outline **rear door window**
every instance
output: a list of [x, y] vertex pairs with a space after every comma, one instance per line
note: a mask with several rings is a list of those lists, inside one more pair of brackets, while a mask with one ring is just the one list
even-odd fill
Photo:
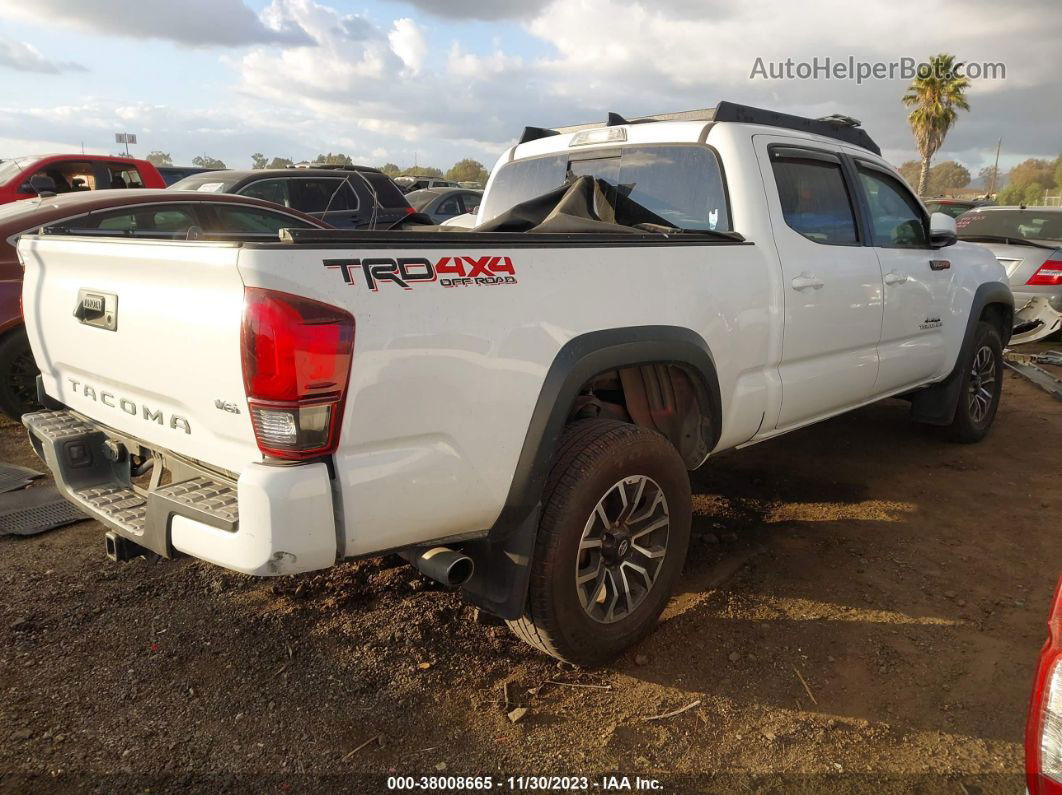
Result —
[[143, 188], [144, 184], [141, 176], [136, 167], [128, 164], [103, 161], [97, 163], [96, 173], [96, 180], [97, 188], [114, 189]]
[[[251, 183], [238, 190], [238, 194], [268, 201], [285, 206], [292, 206], [289, 190], [290, 179], [263, 179]], [[206, 189], [204, 184], [200, 189]]]
[[283, 228], [313, 228], [312, 224], [289, 215], [259, 208], [220, 204], [205, 208], [213, 215], [212, 230], [226, 235], [231, 234], [235, 235], [258, 234], [274, 236]]
[[[341, 180], [337, 178], [300, 178], [292, 181], [291, 189], [292, 197], [292, 207], [306, 213], [322, 213], [326, 211], [340, 211], [352, 209], [349, 205], [349, 187]], [[343, 187], [347, 187], [348, 191], [343, 191]]]
[[827, 245], [851, 245], [859, 242], [852, 202], [839, 160], [823, 153], [809, 152], [804, 156], [797, 150], [787, 148], [771, 150], [771, 161], [784, 220], [789, 227], [814, 242]]

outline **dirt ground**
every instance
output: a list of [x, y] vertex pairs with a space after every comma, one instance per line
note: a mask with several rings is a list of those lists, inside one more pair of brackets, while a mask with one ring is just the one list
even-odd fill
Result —
[[[267, 580], [239, 576], [190, 559], [112, 564], [104, 556], [102, 527], [89, 521], [32, 538], [0, 538], [0, 792], [210, 790], [239, 792], [386, 791], [386, 776], [495, 776], [495, 789], [510, 791], [508, 776], [585, 775], [591, 791], [622, 791], [605, 774], [656, 778], [662, 792], [880, 790], [964, 792], [1021, 792], [1022, 734], [1030, 683], [1062, 554], [1059, 512], [1062, 507], [1062, 404], [1010, 373], [996, 428], [981, 446], [954, 446], [906, 421], [907, 404], [892, 400], [758, 446], [717, 457], [693, 476], [696, 514], [690, 557], [680, 586], [655, 634], [608, 668], [581, 672], [544, 657], [515, 641], [505, 627], [480, 622], [461, 600], [390, 557], [342, 565], [322, 574]], [[18, 426], [0, 427], [0, 459], [37, 467]], [[505, 714], [516, 705], [529, 710], [517, 724]], [[673, 717], [645, 720], [696, 703]]]

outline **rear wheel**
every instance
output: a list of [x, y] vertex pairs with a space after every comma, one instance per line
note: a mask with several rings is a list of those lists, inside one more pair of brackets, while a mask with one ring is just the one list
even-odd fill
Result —
[[534, 555], [527, 603], [523, 617], [508, 623], [517, 636], [550, 655], [582, 666], [605, 663], [650, 632], [671, 593], [686, 556], [690, 533], [691, 505], [689, 478], [680, 455], [661, 434], [630, 424], [607, 420], [589, 420], [569, 425], [551, 467]]
[[952, 440], [962, 443], [980, 442], [987, 434], [995, 417], [1002, 391], [1003, 366], [1001, 338], [997, 329], [989, 323], [980, 320], [975, 330], [971, 352], [962, 370], [962, 387], [954, 418], [947, 431]]
[[36, 377], [39, 373], [24, 328], [18, 328], [5, 336], [0, 342], [0, 410], [16, 421], [25, 413], [39, 409], [36, 390]]

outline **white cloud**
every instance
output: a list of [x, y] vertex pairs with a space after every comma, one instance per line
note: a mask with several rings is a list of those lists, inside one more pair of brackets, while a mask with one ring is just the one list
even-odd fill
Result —
[[395, 21], [388, 37], [391, 49], [402, 61], [411, 75], [419, 75], [427, 53], [428, 46], [421, 30], [412, 19], [402, 18]]
[[51, 60], [45, 57], [37, 48], [30, 44], [13, 40], [5, 36], [0, 36], [0, 67], [7, 67], [18, 71], [48, 74], [59, 74], [63, 72], [80, 71], [86, 71], [84, 66], [76, 63]]
[[[809, 0], [801, 4], [751, 0], [738, 4], [716, 0], [530, 0], [526, 3], [414, 0], [411, 4], [440, 16], [467, 18], [480, 15], [511, 18], [542, 45], [539, 57], [518, 54], [485, 36], [443, 37], [406, 16], [396, 20], [341, 11], [324, 0], [272, 0], [257, 16], [237, 0], [189, 0], [199, 14], [169, 0], [146, 0], [137, 7], [181, 6], [181, 16], [199, 16], [195, 24], [172, 22], [171, 38], [209, 44], [226, 34], [249, 47], [220, 55], [221, 65], [236, 75], [230, 102], [215, 110], [176, 109], [158, 105], [109, 105], [102, 97], [70, 111], [48, 107], [35, 114], [0, 112], [0, 135], [25, 138], [21, 123], [49, 138], [75, 141], [95, 130], [101, 135], [120, 128], [143, 130], [144, 149], [161, 148], [187, 160], [202, 151], [245, 165], [252, 150], [299, 159], [338, 149], [370, 164], [383, 158], [406, 165], [414, 159], [443, 166], [468, 155], [489, 163], [525, 125], [555, 125], [602, 118], [609, 109], [627, 115], [709, 106], [722, 99], [811, 116], [840, 112], [858, 117], [895, 163], [915, 155], [901, 101], [904, 82], [770, 81], [748, 79], [754, 61], [824, 57], [890, 61], [904, 56], [923, 58], [946, 49], [965, 60], [1006, 62], [1007, 81], [975, 84], [969, 95], [974, 112], [962, 115], [938, 159], [957, 157], [975, 170], [992, 156], [1001, 134], [1005, 163], [1032, 155], [1053, 157], [1062, 142], [1062, 90], [1058, 73], [1044, 66], [1044, 53], [1053, 52], [1062, 17], [1059, 0], [1031, 0], [1000, 15], [995, 0], [941, 0], [933, 17], [948, 24], [915, 24], [926, 13], [922, 0], [897, 0], [860, 6], [858, 15], [838, 0]], [[24, 7], [73, 8], [63, 19], [87, 26], [85, 8], [101, 6], [72, 0], [40, 0]], [[97, 20], [95, 29], [114, 31], [118, 7], [134, 0], [104, 0], [109, 24]], [[234, 22], [224, 34], [196, 32], [231, 17]], [[129, 35], [147, 23], [134, 13]], [[294, 31], [302, 38], [276, 42]], [[0, 0], [0, 7], [12, 7], [16, 0]]]
[[921, 0], [899, 0], [861, 5], [855, 14], [850, 4], [827, 0], [783, 4], [767, 0], [747, 0], [742, 4], [663, 0], [630, 3], [617, 0], [572, 0], [550, 3], [528, 25], [530, 32], [553, 46], [557, 53], [538, 65], [552, 89], [592, 112], [614, 111], [632, 114], [709, 106], [722, 98], [813, 117], [838, 112], [861, 118], [869, 132], [895, 160], [913, 156], [914, 147], [900, 100], [904, 81], [846, 82], [834, 80], [768, 81], [748, 79], [755, 58], [809, 60], [816, 56], [886, 62], [907, 56], [921, 60], [941, 51], [957, 53], [963, 61], [1004, 61], [1008, 79], [1002, 83], [977, 82], [970, 91], [971, 113], [962, 113], [940, 157], [962, 154], [973, 166], [993, 152], [999, 135], [1011, 153], [1039, 152], [1053, 156], [1062, 142], [1062, 88], [1058, 71], [1045, 66], [1044, 55], [1057, 47], [1057, 32], [1062, 24], [1062, 4], [1055, 0], [1030, 0], [1001, 14], [990, 0], [942, 0], [934, 9], [934, 18], [947, 24], [915, 24], [926, 12]]
[[[914, 150], [900, 98], [904, 82], [768, 81], [748, 79], [756, 57], [802, 60], [825, 56], [888, 61], [907, 56], [921, 59], [945, 49], [965, 60], [1003, 60], [1009, 69], [1006, 84], [977, 83], [970, 94], [975, 113], [963, 114], [940, 157], [961, 154], [973, 167], [989, 155], [1000, 133], [1011, 140], [1010, 151], [1049, 153], [1062, 139], [1059, 77], [1042, 66], [1042, 53], [1050, 51], [1062, 16], [1057, 0], [1036, 0], [1001, 17], [990, 0], [944, 0], [937, 17], [949, 19], [946, 37], [937, 25], [912, 25], [925, 12], [921, 0], [900, 0], [862, 6], [858, 15], [838, 0], [783, 4], [768, 0], [748, 0], [740, 5], [714, 0], [555, 0], [521, 5], [413, 0], [413, 4], [441, 16], [489, 16], [517, 17], [526, 12], [525, 30], [548, 46], [548, 56], [531, 59], [503, 51], [475, 52], [471, 41], [432, 41], [409, 19], [400, 19], [388, 30], [306, 0], [273, 0], [269, 13], [312, 36], [315, 47], [255, 47], [239, 64], [242, 91], [278, 107], [310, 113], [377, 141], [391, 138], [429, 150], [468, 139], [478, 153], [499, 147], [526, 125], [562, 124], [592, 119], [612, 110], [628, 115], [709, 106], [722, 98], [810, 116], [839, 112], [857, 116], [894, 160], [910, 157]], [[1033, 125], [1013, 125], [1014, 115], [1037, 120]]]
[[279, 42], [292, 44], [309, 43], [306, 34], [297, 28], [267, 23], [240, 0], [90, 0], [0, 0], [0, 10], [20, 18], [72, 26], [104, 35], [165, 39], [195, 46], [226, 45], [235, 46], [269, 42]]
[[464, 52], [459, 42], [453, 42], [447, 60], [447, 70], [450, 77], [471, 80], [479, 80], [492, 79], [497, 75], [507, 72], [515, 73], [522, 69], [524, 62], [520, 56], [510, 56], [501, 51], [497, 50], [489, 55], [478, 55]]

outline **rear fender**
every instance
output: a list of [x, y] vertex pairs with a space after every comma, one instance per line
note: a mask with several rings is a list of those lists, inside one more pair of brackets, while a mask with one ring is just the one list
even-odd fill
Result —
[[[714, 360], [704, 339], [687, 328], [667, 326], [641, 326], [592, 332], [575, 337], [561, 348], [547, 373], [529, 425], [505, 506], [485, 538], [460, 545], [462, 550], [475, 560], [475, 573], [462, 590], [472, 602], [503, 618], [515, 619], [523, 612], [542, 499], [550, 463], [580, 388], [597, 375], [612, 370], [651, 364], [676, 365], [689, 375], [701, 412], [709, 418], [701, 447], [705, 457], [717, 443], [721, 435], [721, 398]], [[686, 462], [691, 469], [702, 461]]]

